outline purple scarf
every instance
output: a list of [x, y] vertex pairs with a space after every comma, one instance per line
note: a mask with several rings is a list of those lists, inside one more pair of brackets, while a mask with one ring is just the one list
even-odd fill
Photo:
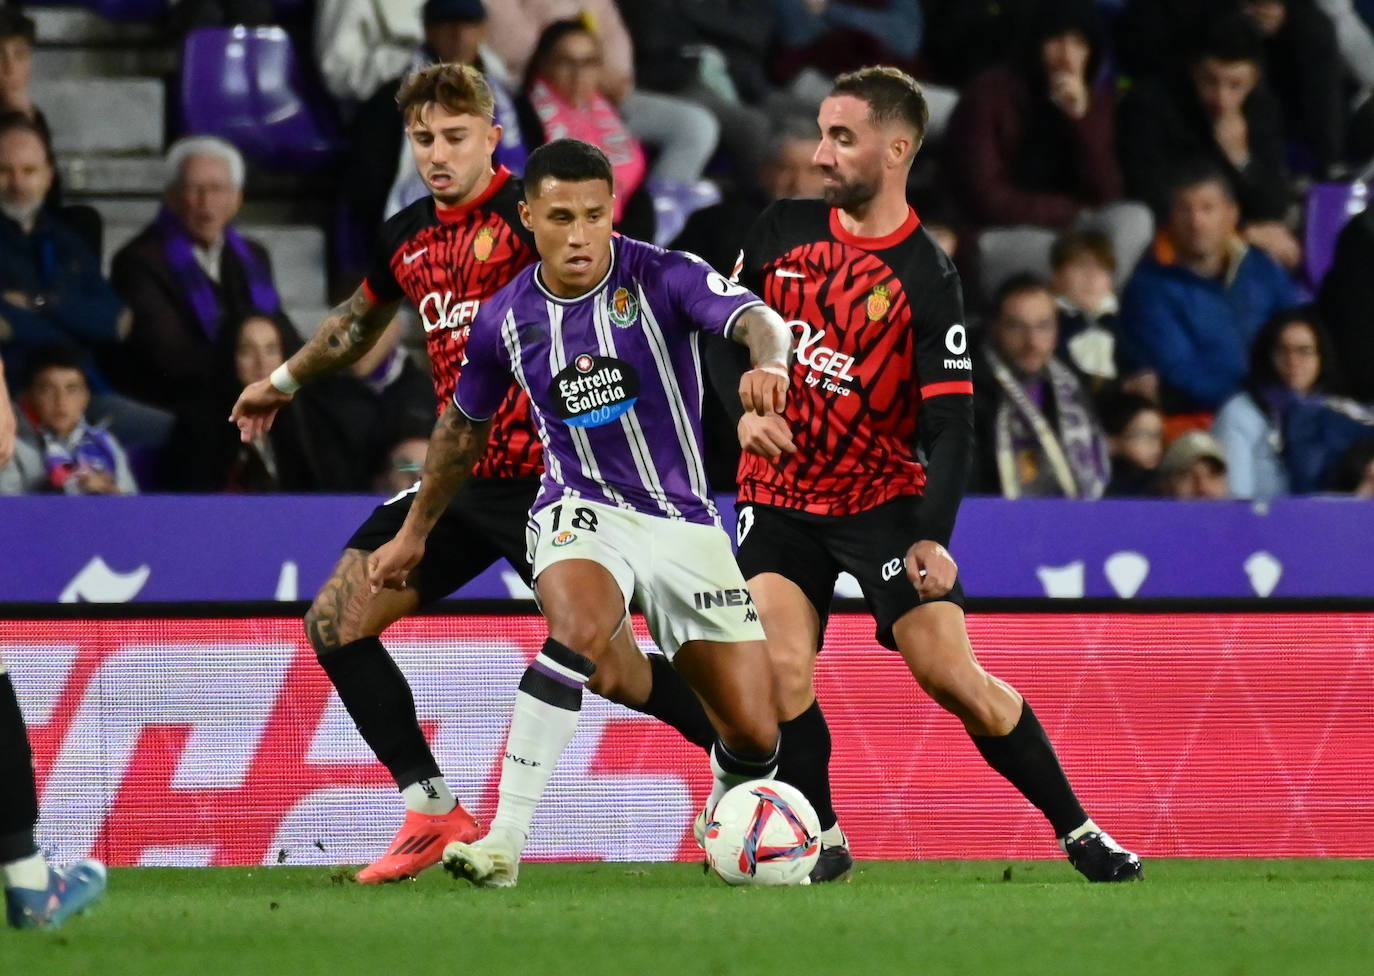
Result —
[[[194, 255], [192, 240], [180, 221], [164, 206], [159, 212], [156, 222], [162, 235], [164, 255], [173, 273], [192, 305], [204, 333], [212, 340], [218, 335], [224, 316], [215, 286]], [[280, 309], [280, 300], [268, 271], [257, 258], [243, 237], [230, 225], [224, 231], [225, 247], [236, 255], [244, 270], [254, 311], [269, 316], [275, 315]]]

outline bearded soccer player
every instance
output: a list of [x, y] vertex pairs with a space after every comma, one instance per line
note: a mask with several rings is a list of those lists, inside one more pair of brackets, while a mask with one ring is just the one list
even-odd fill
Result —
[[[1015, 689], [981, 668], [969, 643], [956, 564], [947, 549], [971, 461], [973, 422], [972, 371], [957, 271], [920, 224], [905, 198], [906, 177], [924, 132], [928, 109], [915, 80], [893, 68], [867, 68], [839, 77], [819, 111], [820, 139], [814, 159], [824, 174], [824, 200], [780, 200], [762, 214], [747, 237], [736, 274], [789, 322], [796, 338], [791, 393], [785, 414], [740, 416], [738, 557], [767, 634], [779, 688], [783, 749], [778, 776], [803, 790], [821, 818], [823, 848], [812, 881], [846, 880], [854, 864], [831, 802], [828, 766], [832, 741], [814, 691], [814, 669], [838, 572], [855, 575], [877, 624], [877, 640], [900, 653], [921, 688], [962, 722], [984, 759], [1045, 814], [1073, 866], [1094, 882], [1141, 878], [1140, 861], [1092, 822], [1078, 801], [1034, 712]], [[739, 372], [713, 352], [712, 365], [722, 397]], [[927, 461], [917, 460], [918, 437]]]
[[629, 599], [637, 597], [656, 642], [706, 703], [719, 735], [712, 751], [713, 805], [731, 784], [774, 774], [778, 734], [771, 668], [761, 629], [710, 494], [702, 462], [701, 419], [703, 380], [699, 347], [703, 332], [721, 334], [749, 348], [753, 368], [744, 374], [738, 394], [745, 409], [774, 413], [786, 403], [789, 334], [781, 319], [746, 289], [731, 283], [697, 258], [612, 234], [612, 167], [602, 151], [584, 142], [562, 138], [537, 149], [529, 158], [521, 217], [533, 231], [540, 260], [484, 304], [475, 321], [458, 387], [432, 437], [419, 493], [395, 539], [375, 552], [368, 563], [373, 586], [403, 585], [425, 550], [425, 537], [483, 449], [491, 418], [513, 377], [527, 394], [546, 452], [546, 471], [530, 517], [530, 541], [536, 589], [550, 636], [520, 681], [502, 767], [498, 806], [489, 834], [475, 843], [455, 842], [444, 851], [445, 866], [482, 886], [513, 886], [536, 806], [576, 727], [584, 685], [595, 676], [618, 683], [627, 664], [625, 650], [611, 639], [627, 627]]
[[[386, 221], [368, 276], [350, 299], [325, 318], [310, 341], [268, 379], [246, 387], [231, 413], [245, 443], [264, 432], [303, 382], [355, 363], [376, 343], [404, 297], [416, 306], [423, 322], [440, 411], [456, 387], [472, 323], [481, 305], [535, 259], [530, 235], [518, 216], [519, 184], [504, 167], [493, 170], [492, 157], [502, 129], [493, 123], [493, 97], [481, 74], [468, 66], [439, 64], [412, 74], [397, 95], [415, 162], [431, 193]], [[365, 576], [367, 555], [395, 534], [415, 501], [415, 488], [381, 504], [355, 533], [305, 617], [308, 639], [363, 738], [392, 775], [405, 801], [406, 819], [385, 855], [358, 873], [360, 883], [406, 879], [437, 863], [446, 843], [477, 838], [479, 826], [449, 791], [419, 724], [411, 688], [378, 637], [394, 621], [451, 592], [503, 557], [529, 582], [524, 525], [542, 473], [543, 450], [523, 393], [511, 386], [496, 413], [488, 448], [475, 462], [475, 473], [438, 520], [426, 558], [403, 589], [372, 592]], [[696, 697], [662, 655], [641, 655], [628, 628], [617, 637], [627, 665], [614, 687], [599, 679], [588, 683], [593, 691], [664, 720], [702, 748], [710, 748], [715, 735]]]

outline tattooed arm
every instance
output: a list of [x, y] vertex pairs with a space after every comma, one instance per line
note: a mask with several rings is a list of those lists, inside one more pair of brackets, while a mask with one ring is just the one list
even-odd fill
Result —
[[491, 420], [473, 422], [454, 403], [450, 402], [434, 428], [430, 441], [419, 489], [403, 524], [396, 536], [371, 554], [368, 559], [368, 576], [371, 589], [374, 593], [383, 588], [404, 589], [408, 575], [423, 555], [427, 536], [460, 486], [467, 480], [486, 446], [491, 426]]
[[[291, 380], [300, 385], [322, 375], [340, 370], [359, 360], [377, 342], [394, 316], [399, 302], [376, 304], [361, 285], [348, 300], [332, 309], [324, 318], [309, 341], [286, 362], [285, 368]], [[246, 386], [232, 410], [229, 419], [239, 427], [241, 440], [248, 443], [270, 430], [276, 413], [294, 397], [294, 392], [286, 392], [270, 377]]]
[[765, 305], [760, 304], [747, 308], [735, 323], [729, 337], [749, 349], [752, 368], [744, 373], [740, 379], [739, 392], [744, 410], [762, 416], [772, 413], [781, 413], [785, 406], [791, 371], [790, 362], [791, 332], [779, 314]]

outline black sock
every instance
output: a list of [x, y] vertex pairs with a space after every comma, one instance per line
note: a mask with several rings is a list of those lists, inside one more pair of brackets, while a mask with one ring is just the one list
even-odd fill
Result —
[[714, 762], [727, 775], [744, 778], [740, 781], [770, 777], [777, 768], [779, 753], [778, 745], [768, 754], [748, 752], [741, 750], [732, 750], [718, 737], [712, 747], [712, 757]]
[[400, 789], [424, 779], [437, 779], [440, 771], [418, 722], [413, 695], [407, 681], [376, 636], [359, 639], [320, 655], [319, 659], [360, 733], [379, 760], [388, 768]]
[[1088, 818], [1072, 789], [1043, 728], [1028, 703], [1024, 701], [1021, 715], [1015, 727], [1005, 736], [970, 736], [987, 763], [1003, 776], [1049, 819], [1057, 837], [1062, 837], [1083, 824]]
[[700, 701], [682, 676], [662, 654], [648, 654], [653, 682], [648, 700], [636, 709], [654, 717], [674, 728], [688, 741], [708, 751], [715, 740], [716, 733]]
[[833, 806], [828, 766], [831, 756], [831, 738], [827, 724], [817, 701], [813, 701], [808, 708], [793, 719], [780, 723], [781, 748], [777, 777], [797, 788], [809, 801], [817, 813], [822, 830], [830, 829], [838, 822]]
[[2, 864], [28, 857], [38, 851], [33, 834], [38, 815], [38, 808], [31, 749], [23, 719], [9, 674], [0, 670], [0, 799], [0, 860]]

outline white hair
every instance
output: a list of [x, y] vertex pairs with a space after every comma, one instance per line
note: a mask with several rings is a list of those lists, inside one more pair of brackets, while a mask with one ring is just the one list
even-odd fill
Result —
[[245, 166], [243, 158], [237, 148], [222, 138], [205, 135], [183, 137], [174, 142], [167, 152], [165, 160], [165, 186], [170, 189], [179, 182], [184, 165], [189, 158], [196, 155], [209, 155], [223, 160], [228, 168], [231, 182], [235, 189], [242, 189], [245, 175]]

